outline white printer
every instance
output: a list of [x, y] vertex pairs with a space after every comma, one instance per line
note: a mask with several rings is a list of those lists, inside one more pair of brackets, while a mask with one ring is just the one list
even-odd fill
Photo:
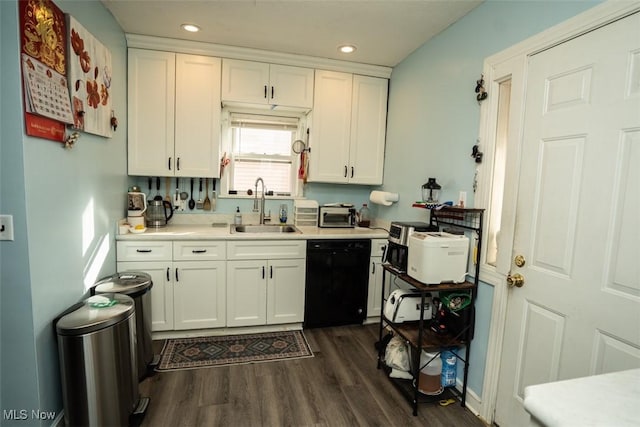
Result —
[[443, 232], [415, 232], [408, 237], [408, 247], [407, 274], [413, 278], [426, 284], [437, 284], [447, 282], [461, 283], [466, 280], [469, 246], [469, 239], [463, 235], [456, 235]]

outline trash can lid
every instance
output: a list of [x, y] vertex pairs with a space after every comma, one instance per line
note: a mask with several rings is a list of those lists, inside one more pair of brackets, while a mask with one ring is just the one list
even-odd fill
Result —
[[143, 272], [119, 272], [101, 279], [95, 284], [92, 290], [94, 294], [111, 293], [119, 293], [127, 295], [134, 296], [145, 292], [152, 287], [151, 275]]
[[56, 329], [59, 335], [73, 336], [85, 334], [97, 331], [108, 327], [127, 319], [134, 313], [134, 301], [131, 297], [121, 294], [102, 294], [95, 295], [85, 300], [77, 309], [66, 314], [59, 319], [56, 324]]

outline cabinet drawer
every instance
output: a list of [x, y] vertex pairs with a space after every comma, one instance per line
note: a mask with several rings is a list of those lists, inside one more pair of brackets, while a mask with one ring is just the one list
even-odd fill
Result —
[[232, 260], [236, 259], [240, 260], [257, 259], [275, 259], [302, 258], [306, 257], [306, 240], [292, 240], [290, 241], [231, 241], [227, 242], [227, 253], [228, 259]]
[[386, 239], [372, 239], [371, 242], [371, 257], [379, 257], [383, 256], [385, 250], [388, 244], [388, 240]]
[[182, 242], [173, 242], [173, 259], [177, 261], [188, 260], [224, 260], [226, 257], [226, 241], [182, 241]]
[[172, 257], [172, 247], [171, 242], [152, 241], [144, 242], [118, 241], [117, 244], [117, 261], [171, 261]]

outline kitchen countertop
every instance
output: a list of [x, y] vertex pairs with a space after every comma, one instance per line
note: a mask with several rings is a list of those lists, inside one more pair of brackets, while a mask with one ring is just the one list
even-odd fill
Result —
[[524, 407], [531, 414], [534, 421], [541, 425], [549, 427], [598, 426], [611, 426], [622, 427], [639, 425], [637, 410], [637, 406], [640, 401], [640, 369], [629, 370], [549, 383], [525, 387], [524, 398]]
[[182, 240], [281, 240], [336, 239], [350, 239], [361, 238], [368, 239], [381, 238], [385, 240], [388, 236], [388, 232], [381, 228], [364, 228], [360, 227], [350, 228], [297, 227], [302, 233], [231, 233], [229, 224], [223, 227], [215, 227], [210, 224], [171, 224], [165, 227], [154, 229], [148, 227], [144, 233], [137, 234], [129, 233], [116, 235], [116, 241], [151, 241]]

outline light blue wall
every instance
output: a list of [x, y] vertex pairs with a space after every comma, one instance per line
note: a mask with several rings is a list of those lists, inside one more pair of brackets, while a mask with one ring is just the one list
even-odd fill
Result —
[[[73, 150], [66, 150], [57, 142], [25, 136], [22, 112], [19, 53], [17, 1], [0, 1], [2, 12], [2, 141], [1, 197], [2, 213], [14, 214], [15, 242], [2, 242], [2, 409], [60, 411], [62, 407], [56, 339], [51, 321], [62, 311], [85, 295], [87, 288], [96, 278], [115, 272], [115, 221], [122, 216], [128, 179], [126, 175], [126, 41], [122, 31], [109, 12], [97, 1], [55, 1], [63, 12], [71, 14], [111, 51], [113, 74], [111, 97], [120, 126], [112, 139], [83, 133]], [[38, 424], [30, 420], [15, 423], [21, 425]], [[6, 419], [2, 425], [12, 425]]]
[[[395, 68], [391, 76], [385, 166], [384, 190], [400, 193], [400, 202], [388, 208], [376, 208], [377, 216], [387, 219], [428, 220], [428, 212], [411, 207], [411, 202], [420, 198], [420, 187], [428, 177], [435, 177], [443, 187], [442, 201], [457, 199], [459, 190], [468, 193], [467, 206], [473, 206], [473, 183], [475, 164], [470, 155], [478, 134], [479, 124], [479, 108], [474, 90], [482, 71], [485, 58], [598, 4], [590, 1], [524, 1], [520, 0], [500, 1], [488, 0], [469, 14], [418, 49]], [[482, 391], [493, 291], [491, 286], [481, 284], [478, 292], [476, 333], [471, 353], [469, 383], [470, 389], [480, 396]]]

